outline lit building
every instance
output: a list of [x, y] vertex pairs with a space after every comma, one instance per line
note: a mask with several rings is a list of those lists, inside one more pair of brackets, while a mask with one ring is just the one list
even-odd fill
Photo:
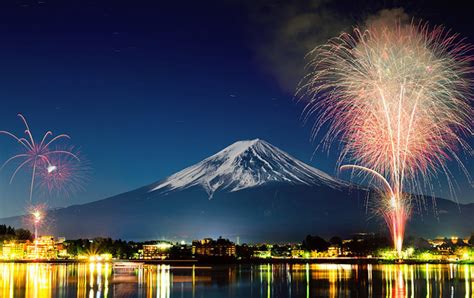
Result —
[[258, 258], [271, 258], [272, 256], [272, 254], [270, 250], [256, 250], [258, 251], [254, 251], [253, 256], [253, 257]]
[[2, 251], [2, 258], [8, 260], [13, 260], [24, 259], [26, 254], [26, 248], [28, 244], [28, 242], [22, 241], [12, 241], [10, 242], [6, 242], [3, 244]]
[[328, 247], [327, 256], [330, 257], [337, 257], [341, 255], [342, 253], [341, 247], [337, 245], [332, 245]]
[[58, 250], [53, 236], [42, 236], [34, 240], [34, 242], [27, 245], [27, 252], [26, 257], [29, 259], [53, 259], [58, 257]]
[[305, 251], [302, 249], [298, 248], [296, 249], [292, 249], [291, 252], [291, 257], [294, 258], [303, 258], [305, 254]]
[[160, 242], [153, 244], [147, 244], [143, 245], [142, 256], [143, 259], [165, 259], [169, 257], [169, 251], [172, 246], [174, 246], [170, 243], [165, 241], [160, 241]]
[[17, 260], [26, 259], [55, 259], [59, 256], [63, 257], [67, 255], [67, 252], [63, 244], [59, 243], [56, 243], [53, 236], [42, 236], [32, 242], [28, 241], [14, 241], [4, 242], [2, 248], [2, 253], [1, 255], [3, 259]]
[[199, 256], [215, 256], [219, 257], [228, 256], [236, 256], [236, 247], [234, 243], [227, 239], [220, 238], [216, 240], [210, 238], [206, 238], [202, 240], [196, 240], [192, 242], [192, 254]]

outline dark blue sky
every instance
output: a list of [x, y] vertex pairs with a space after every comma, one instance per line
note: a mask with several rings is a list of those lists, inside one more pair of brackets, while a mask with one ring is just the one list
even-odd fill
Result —
[[[67, 198], [49, 199], [50, 206], [62, 206], [100, 199], [151, 183], [203, 159], [237, 140], [262, 138], [306, 162], [331, 174], [335, 172], [335, 160], [320, 152], [311, 160], [315, 144], [309, 141], [309, 126], [303, 127], [300, 117], [302, 106], [293, 102], [292, 82], [299, 78], [288, 79], [280, 73], [289, 66], [302, 64], [302, 53], [281, 51], [282, 44], [293, 48], [291, 42], [276, 40], [272, 28], [279, 25], [281, 11], [277, 4], [268, 7], [265, 1], [239, 3], [235, 1], [190, 1], [166, 5], [155, 2], [133, 1], [44, 1], [4, 1], [0, 5], [0, 97], [2, 104], [0, 111], [0, 128], [20, 133], [22, 127], [16, 113], [25, 113], [35, 134], [39, 135], [50, 129], [57, 133], [66, 132], [72, 136], [71, 144], [78, 145], [93, 167], [85, 191]], [[25, 177], [8, 186], [7, 173], [1, 173], [0, 198], [0, 217], [22, 212], [27, 196]], [[445, 19], [435, 12], [438, 8], [405, 7], [409, 14], [448, 25], [472, 41], [472, 18], [460, 10], [456, 18], [450, 13]], [[333, 14], [343, 13], [347, 20], [357, 22], [383, 8], [368, 1], [366, 7], [351, 7], [348, 0], [347, 6], [325, 5], [324, 9]], [[460, 186], [459, 201], [474, 201], [473, 191], [466, 178], [456, 174]], [[0, 159], [5, 160], [17, 147], [8, 139], [3, 137], [0, 141]], [[304, 9], [306, 4], [295, 5], [295, 14]], [[281, 20], [289, 16], [284, 12]]]

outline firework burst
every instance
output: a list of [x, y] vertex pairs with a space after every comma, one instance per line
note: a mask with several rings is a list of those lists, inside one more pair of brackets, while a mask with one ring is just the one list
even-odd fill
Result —
[[47, 205], [43, 203], [42, 204], [30, 205], [26, 208], [26, 215], [24, 218], [24, 224], [27, 226], [32, 226], [34, 229], [34, 234], [35, 240], [38, 236], [38, 230], [46, 223], [47, 211]]
[[79, 191], [83, 190], [83, 186], [88, 178], [88, 168], [87, 163], [77, 150], [73, 148], [63, 149], [64, 150], [73, 153], [74, 157], [70, 155], [56, 155], [50, 158], [50, 164], [38, 172], [38, 187], [49, 195], [69, 196]]
[[396, 251], [401, 252], [406, 222], [412, 209], [413, 193], [423, 193], [423, 189], [440, 172], [445, 174], [452, 190], [451, 174], [445, 164], [449, 160], [456, 160], [468, 176], [456, 149], [461, 147], [471, 154], [471, 149], [462, 136], [472, 135], [472, 108], [470, 104], [473, 69], [471, 65], [473, 47], [441, 27], [430, 28], [426, 23], [417, 25], [413, 24], [379, 27], [370, 27], [363, 31], [357, 28], [351, 34], [345, 33], [310, 52], [309, 72], [302, 81], [297, 93], [299, 97], [309, 99], [304, 111], [305, 121], [316, 114], [312, 134], [314, 138], [324, 133], [320, 145], [328, 150], [332, 143], [341, 141], [342, 149], [338, 163], [342, 165], [341, 170], [347, 169], [379, 186], [381, 202], [379, 210], [385, 219], [390, 230]]
[[0, 131], [0, 133], [9, 136], [14, 139], [17, 143], [21, 145], [22, 152], [7, 159], [2, 166], [2, 169], [11, 162], [19, 161], [19, 165], [17, 165], [10, 178], [10, 183], [12, 183], [18, 172], [24, 168], [28, 168], [31, 169], [31, 179], [29, 193], [29, 202], [32, 203], [32, 199], [36, 176], [43, 173], [38, 173], [37, 170], [42, 170], [52, 175], [60, 168], [52, 161], [63, 156], [67, 156], [76, 160], [79, 161], [79, 158], [73, 153], [67, 150], [56, 149], [52, 149], [52, 146], [62, 139], [69, 139], [69, 136], [65, 134], [60, 134], [54, 137], [51, 131], [46, 132], [43, 136], [40, 142], [36, 141], [24, 116], [20, 114], [18, 114], [25, 126], [25, 132], [26, 137], [19, 137], [12, 133], [7, 131]]

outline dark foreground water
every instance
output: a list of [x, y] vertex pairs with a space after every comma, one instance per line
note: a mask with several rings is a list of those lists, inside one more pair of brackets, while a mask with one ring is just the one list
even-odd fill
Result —
[[0, 297], [172, 297], [284, 297], [461, 297], [474, 297], [474, 265], [355, 265], [333, 264], [295, 264], [207, 266], [192, 266], [188, 267], [161, 265], [146, 265], [132, 269], [113, 269], [113, 264], [32, 264], [0, 263]]

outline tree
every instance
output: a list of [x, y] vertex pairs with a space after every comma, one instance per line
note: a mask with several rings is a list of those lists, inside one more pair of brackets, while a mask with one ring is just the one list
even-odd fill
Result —
[[372, 254], [381, 249], [386, 249], [391, 248], [391, 241], [386, 237], [377, 235], [367, 236], [369, 237], [360, 238], [354, 237], [351, 241], [344, 245], [353, 255], [365, 255]]
[[32, 235], [30, 231], [25, 229], [16, 229], [10, 226], [2, 225], [0, 225], [0, 241], [7, 240], [32, 240]]
[[243, 259], [250, 259], [253, 255], [256, 249], [252, 246], [248, 246], [248, 245], [244, 243], [244, 244], [236, 246], [236, 253], [237, 257], [239, 257]]
[[302, 244], [302, 247], [307, 250], [326, 251], [327, 251], [328, 248], [330, 244], [325, 240], [318, 236], [314, 236], [308, 235], [305, 239]]
[[169, 253], [170, 259], [188, 259], [192, 258], [192, 252], [191, 248], [185, 245], [181, 245], [175, 244], [177, 245], [173, 245], [169, 250]]
[[333, 245], [341, 246], [342, 244], [342, 240], [341, 238], [337, 236], [334, 236], [328, 241]]
[[32, 233], [28, 230], [20, 228], [15, 230], [15, 238], [18, 240], [33, 240]]
[[414, 248], [421, 250], [428, 250], [432, 248], [432, 247], [429, 241], [423, 238], [419, 238], [415, 240], [413, 246], [414, 244]]

